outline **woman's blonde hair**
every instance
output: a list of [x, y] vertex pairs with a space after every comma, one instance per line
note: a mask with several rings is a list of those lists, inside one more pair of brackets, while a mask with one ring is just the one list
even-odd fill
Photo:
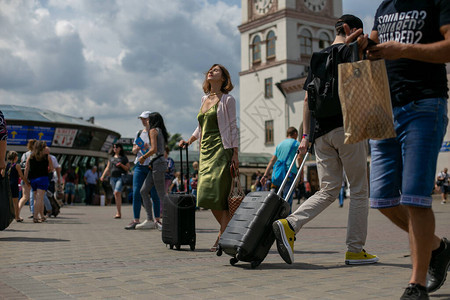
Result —
[[32, 153], [30, 157], [33, 158], [34, 158], [39, 161], [43, 160], [46, 154], [45, 152], [46, 146], [46, 142], [42, 141], [36, 141], [35, 145], [34, 143], [34, 148]]
[[228, 71], [223, 65], [219, 64], [215, 64], [211, 66], [211, 67], [205, 74], [205, 78], [202, 86], [205, 93], [209, 95], [211, 88], [211, 86], [207, 79], [208, 74], [210, 70], [217, 66], [219, 66], [222, 72], [222, 77], [224, 80], [221, 87], [221, 92], [225, 94], [228, 94], [234, 87], [231, 81], [231, 77]]
[[15, 151], [9, 151], [7, 157], [8, 160], [12, 162], [13, 162], [16, 157], [18, 157], [18, 153]]
[[30, 139], [29, 141], [28, 139], [27, 145], [28, 146], [26, 146], [28, 150], [33, 151], [33, 148], [37, 140], [35, 139]]

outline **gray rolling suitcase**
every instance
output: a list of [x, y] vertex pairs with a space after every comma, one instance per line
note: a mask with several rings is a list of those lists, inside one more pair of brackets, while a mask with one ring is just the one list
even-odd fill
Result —
[[[289, 213], [290, 209], [288, 202], [281, 198], [283, 189], [286, 184], [288, 176], [298, 156], [298, 151], [277, 194], [273, 192], [262, 191], [258, 192], [251, 192], [246, 196], [230, 221], [226, 229], [220, 238], [218, 248], [217, 255], [221, 256], [223, 252], [231, 256], [230, 264], [234, 265], [239, 261], [251, 262], [251, 268], [256, 268], [264, 260], [275, 240], [274, 234], [272, 230], [272, 223], [278, 219], [287, 217]], [[300, 170], [297, 174], [286, 198], [288, 199], [294, 190], [301, 173]], [[308, 156], [307, 152], [299, 169], [302, 169]]]

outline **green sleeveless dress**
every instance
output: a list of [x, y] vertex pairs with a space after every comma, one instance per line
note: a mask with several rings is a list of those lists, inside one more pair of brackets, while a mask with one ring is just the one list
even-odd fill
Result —
[[228, 205], [227, 201], [229, 194], [232, 180], [230, 172], [230, 165], [233, 153], [233, 149], [224, 149], [222, 142], [217, 120], [217, 111], [218, 103], [204, 113], [199, 112], [197, 118], [202, 129], [199, 168], [199, 176], [197, 190], [197, 206], [214, 210], [228, 210]]

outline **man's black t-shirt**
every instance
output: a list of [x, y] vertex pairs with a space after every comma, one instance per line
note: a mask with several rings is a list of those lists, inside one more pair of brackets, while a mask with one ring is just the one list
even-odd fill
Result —
[[[395, 41], [407, 44], [427, 44], [442, 40], [444, 39], [439, 30], [442, 25], [450, 24], [450, 0], [385, 0], [379, 7], [376, 13], [373, 30], [378, 32], [379, 42]], [[396, 60], [386, 60], [386, 64], [390, 85], [393, 106], [402, 106], [413, 101], [426, 98], [442, 97], [447, 98], [448, 91], [445, 64], [436, 64], [407, 59], [400, 59]]]
[[[315, 118], [315, 122], [314, 139], [315, 139], [331, 131], [336, 128], [343, 126], [343, 118], [342, 113], [335, 116], [324, 118]], [[346, 62], [351, 62], [351, 50], [347, 47], [343, 47], [339, 53], [341, 56], [341, 61]], [[322, 53], [331, 53], [332, 49], [343, 45], [344, 44], [334, 44], [320, 51]], [[307, 91], [307, 86], [312, 80], [312, 74], [310, 71], [303, 87], [304, 90]]]

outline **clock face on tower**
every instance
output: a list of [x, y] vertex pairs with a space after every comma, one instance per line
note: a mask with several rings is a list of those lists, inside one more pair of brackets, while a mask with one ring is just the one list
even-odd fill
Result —
[[258, 14], [264, 14], [268, 12], [272, 6], [273, 2], [273, 0], [254, 0], [254, 4], [255, 10]]
[[314, 12], [319, 12], [325, 7], [326, 1], [327, 0], [304, 0], [304, 3], [307, 8]]

